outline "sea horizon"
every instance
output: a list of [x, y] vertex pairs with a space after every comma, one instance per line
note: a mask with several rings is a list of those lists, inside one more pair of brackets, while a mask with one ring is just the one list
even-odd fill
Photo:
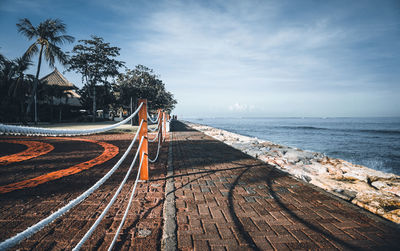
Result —
[[274, 118], [278, 118], [282, 119], [287, 118], [299, 118], [303, 119], [314, 118], [328, 119], [335, 118], [383, 118], [399, 118], [400, 120], [400, 115], [398, 116], [239, 116], [241, 117], [233, 116], [179, 116], [178, 114], [178, 119], [183, 119], [181, 120], [190, 119], [214, 119], [212, 118], [219, 119], [229, 118], [232, 119], [257, 119]]

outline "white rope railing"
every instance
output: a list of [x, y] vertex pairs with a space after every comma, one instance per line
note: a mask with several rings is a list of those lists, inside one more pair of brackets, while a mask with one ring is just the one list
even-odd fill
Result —
[[148, 130], [151, 132], [154, 132], [158, 130], [158, 126], [155, 128], [149, 128], [148, 126]]
[[131, 206], [134, 194], [139, 180], [141, 168], [142, 167], [144, 152], [141, 157], [141, 161], [139, 166], [136, 179], [130, 196], [129, 201], [127, 206], [120, 224], [108, 249], [108, 251], [111, 251], [115, 243], [124, 224], [128, 214], [129, 210]]
[[159, 113], [157, 117], [155, 120], [152, 118], [151, 117], [148, 112], [147, 115], [147, 116], [150, 122], [155, 123], [157, 123], [159, 121], [160, 115]]
[[166, 125], [166, 132], [169, 132], [170, 130], [170, 123], [171, 119], [166, 121], [167, 122]]
[[158, 132], [155, 138], [151, 139], [152, 140], [148, 139], [149, 142], [155, 142], [156, 140], [159, 136], [160, 132]]
[[0, 134], [32, 135], [43, 136], [69, 136], [86, 135], [98, 133], [107, 131], [115, 128], [130, 121], [139, 111], [144, 104], [140, 104], [140, 105], [135, 112], [125, 119], [119, 122], [112, 125], [100, 128], [75, 130], [71, 129], [55, 129], [43, 128], [23, 126], [16, 126], [12, 125], [0, 124]]
[[152, 128], [148, 127], [148, 129], [150, 132], [154, 132], [159, 130], [159, 124], [161, 113], [159, 112], [156, 120], [152, 120], [151, 116], [147, 113], [147, 116], [150, 121], [150, 122], [155, 123], [157, 123], [157, 127], [156, 128]]
[[118, 169], [121, 164], [125, 159], [132, 148], [139, 134], [141, 128], [143, 124], [143, 119], [139, 126], [139, 128], [134, 137], [132, 141], [123, 155], [110, 171], [86, 191], [63, 207], [59, 209], [51, 215], [32, 226], [12, 237], [0, 243], [0, 250], [5, 250], [10, 248], [16, 245], [23, 240], [31, 236], [55, 220], [59, 217], [67, 212], [85, 199], [91, 194], [99, 187]]
[[154, 163], [157, 161], [159, 155], [159, 151], [161, 147], [161, 136], [158, 141], [157, 152], [155, 157], [152, 161], [149, 157], [148, 160], [149, 162]]
[[72, 250], [74, 251], [78, 251], [91, 235], [96, 228], [104, 217], [115, 201], [117, 197], [121, 191], [127, 180], [130, 174], [135, 163], [144, 139], [144, 137], [142, 137], [140, 141], [139, 145], [133, 160], [123, 180], [112, 198], [106, 207], [101, 214], [97, 219], [95, 222], [82, 238], [79, 242]]

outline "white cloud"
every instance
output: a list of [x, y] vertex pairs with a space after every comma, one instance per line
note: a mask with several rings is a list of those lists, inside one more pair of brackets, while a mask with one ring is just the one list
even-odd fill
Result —
[[45, 5], [52, 4], [47, 0], [40, 0], [36, 1], [26, 0], [13, 0], [11, 1], [5, 1], [1, 3], [0, 4], [1, 10], [7, 12], [13, 12], [17, 13], [21, 12], [21, 9], [30, 9], [28, 10], [37, 14], [42, 14], [43, 12], [43, 5]]
[[[169, 1], [153, 8], [140, 22], [135, 19], [131, 29], [141, 31], [140, 38], [132, 37], [130, 46], [135, 54], [134, 60], [150, 64], [160, 75], [178, 99], [177, 111], [188, 114], [204, 109], [204, 104], [212, 101], [214, 113], [238, 111], [256, 112], [267, 104], [272, 107], [273, 103], [265, 98], [274, 92], [274, 100], [285, 100], [285, 109], [294, 110], [300, 114], [320, 105], [320, 100], [311, 98], [315, 92], [332, 100], [340, 100], [342, 93], [354, 93], [367, 87], [379, 91], [379, 79], [374, 67], [366, 66], [365, 55], [374, 58], [384, 55], [389, 58], [394, 58], [391, 54], [381, 50], [377, 51], [373, 48], [364, 49], [361, 45], [377, 37], [379, 33], [369, 32], [367, 23], [361, 28], [345, 19], [353, 16], [356, 9], [342, 9], [335, 5], [312, 9], [298, 4], [299, 10], [293, 10], [292, 2], [274, 1], [266, 3], [262, 1], [215, 1], [206, 4], [194, 1]], [[257, 108], [253, 109], [246, 105], [236, 102], [236, 99], [248, 103], [258, 99]], [[287, 99], [288, 96], [313, 104], [300, 106], [296, 100]], [[288, 12], [291, 7], [294, 15]], [[379, 36], [383, 35], [385, 31], [380, 31]], [[338, 105], [338, 109], [347, 109]]]
[[254, 105], [250, 105], [237, 103], [233, 103], [235, 104], [229, 106], [229, 111], [238, 112], [242, 112], [251, 111], [255, 109]]
[[[75, 9], [73, 2], [57, 1], [47, 4], [49, 0], [30, 1], [26, 0], [6, 1], [1, 5], [1, 12], [13, 18], [9, 34], [2, 36], [2, 53], [10, 58], [21, 55], [27, 44], [19, 45], [24, 41], [15, 29], [16, 12], [22, 13], [36, 22], [43, 17], [43, 13], [51, 13], [62, 18], [68, 25], [68, 34], [85, 39], [90, 34], [100, 35], [114, 46], [121, 47], [121, 59], [131, 68], [140, 63], [154, 69], [179, 101], [175, 112], [194, 116], [202, 112], [210, 116], [237, 111], [271, 114], [282, 114], [302, 116], [312, 110], [322, 112], [323, 100], [338, 104], [331, 112], [349, 109], [343, 100], [344, 93], [349, 97], [360, 95], [357, 106], [369, 111], [378, 106], [382, 112], [400, 104], [393, 96], [383, 98], [388, 88], [394, 93], [399, 94], [400, 73], [398, 69], [400, 53], [398, 26], [398, 4], [389, 1], [376, 3], [370, 0], [365, 3], [336, 1], [327, 3], [308, 1], [295, 2], [287, 0], [266, 1], [260, 0], [217, 0], [213, 1], [179, 0], [139, 1], [117, 0], [112, 2], [105, 0], [90, 0], [85, 2], [88, 8]], [[80, 77], [75, 78], [71, 72], [66, 76], [79, 85]], [[48, 72], [44, 63], [42, 73]], [[370, 96], [382, 95], [374, 99]], [[365, 100], [376, 100], [369, 103]]]
[[[333, 45], [344, 33], [339, 30], [327, 29], [327, 19], [310, 23], [303, 27], [294, 27], [274, 28], [274, 23], [267, 25], [258, 25], [265, 22], [265, 13], [258, 12], [252, 13], [254, 6], [247, 6], [247, 10], [242, 9], [241, 14], [247, 14], [243, 16], [233, 15], [229, 12], [216, 12], [215, 10], [197, 6], [181, 7], [168, 8], [156, 12], [145, 22], [145, 28], [150, 31], [144, 39], [133, 44], [141, 54], [150, 56], [159, 64], [168, 65], [168, 76], [176, 74], [173, 78], [174, 82], [178, 77], [185, 80], [186, 84], [193, 85], [193, 88], [211, 85], [222, 88], [229, 86], [239, 86], [246, 82], [246, 84], [267, 84], [262, 79], [280, 79], [284, 82], [295, 79], [301, 81], [308, 78], [311, 70], [317, 73], [323, 71], [325, 76], [335, 66], [330, 64], [331, 60], [312, 51]], [[251, 21], [243, 21], [243, 19], [248, 20], [247, 13], [251, 13]], [[269, 12], [275, 12], [270, 7]], [[272, 86], [276, 83], [267, 83]], [[254, 82], [254, 78], [259, 80]]]

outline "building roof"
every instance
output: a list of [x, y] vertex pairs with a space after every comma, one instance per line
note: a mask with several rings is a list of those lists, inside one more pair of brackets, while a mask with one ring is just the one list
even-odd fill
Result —
[[70, 82], [55, 68], [54, 71], [44, 77], [39, 80], [42, 82], [46, 82], [46, 84], [51, 85], [57, 85], [61, 86], [70, 87], [76, 88], [76, 86]]
[[[40, 82], [44, 83], [48, 85], [56, 85], [64, 87], [69, 87], [70, 90], [65, 90], [65, 92], [70, 94], [70, 98], [68, 102], [68, 104], [75, 106], [81, 106], [79, 99], [80, 99], [80, 95], [74, 91], [74, 89], [78, 89], [74, 84], [70, 82], [55, 68], [54, 71], [40, 79]], [[54, 100], [56, 100], [55, 97]]]

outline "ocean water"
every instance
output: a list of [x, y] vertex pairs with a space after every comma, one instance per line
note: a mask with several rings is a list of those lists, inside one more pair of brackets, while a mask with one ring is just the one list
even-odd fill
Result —
[[192, 122], [207, 125], [240, 134], [270, 141], [279, 144], [322, 153], [330, 157], [343, 159], [355, 164], [363, 165], [376, 170], [393, 173], [400, 175], [400, 117], [398, 118], [200, 118], [184, 119]]

